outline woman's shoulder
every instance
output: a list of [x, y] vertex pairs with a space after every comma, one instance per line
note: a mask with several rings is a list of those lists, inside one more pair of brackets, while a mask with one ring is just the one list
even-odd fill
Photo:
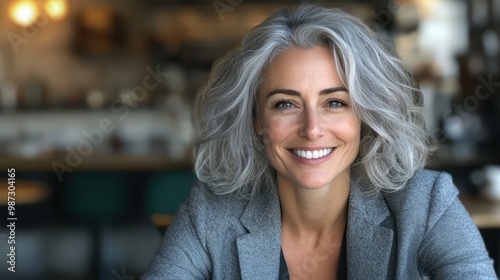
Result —
[[248, 200], [240, 199], [234, 195], [230, 194], [221, 195], [215, 194], [207, 184], [197, 180], [193, 185], [189, 196], [184, 205], [186, 208], [187, 206], [192, 214], [204, 214], [204, 216], [224, 215], [225, 217], [234, 216], [239, 216], [248, 202]]
[[422, 201], [435, 202], [446, 202], [451, 200], [457, 196], [458, 191], [453, 182], [451, 175], [445, 172], [437, 171], [426, 169], [419, 169], [408, 181], [406, 185], [401, 189], [387, 195], [385, 195], [393, 201], [407, 204], [418, 203], [422, 203]]
[[419, 169], [403, 188], [392, 193], [388, 193], [384, 195], [386, 202], [393, 213], [402, 220], [412, 220], [411, 218], [418, 220], [425, 220], [432, 225], [455, 201], [459, 192], [453, 183], [451, 175], [445, 172], [436, 171], [425, 169]]
[[[215, 194], [207, 184], [197, 181], [193, 186], [190, 195], [179, 211], [174, 220], [184, 220], [194, 228], [192, 229], [202, 235], [206, 234], [215, 237], [215, 233], [228, 234], [227, 238], [238, 237], [246, 232], [246, 226], [250, 226], [262, 220], [262, 216], [270, 216], [273, 218], [264, 218], [263, 220], [270, 220], [274, 222], [278, 218], [272, 213], [279, 213], [279, 204], [274, 192], [268, 192], [262, 191], [249, 198], [241, 198], [234, 194]], [[214, 238], [220, 240], [221, 236]]]

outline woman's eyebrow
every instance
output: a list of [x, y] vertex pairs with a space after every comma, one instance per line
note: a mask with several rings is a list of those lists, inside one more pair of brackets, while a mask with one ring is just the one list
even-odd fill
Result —
[[300, 96], [301, 94], [297, 91], [289, 89], [282, 89], [278, 88], [271, 91], [267, 94], [267, 98], [268, 98], [275, 94], [283, 94], [295, 96]]
[[[285, 89], [279, 88], [271, 91], [267, 94], [267, 98], [275, 94], [283, 94], [295, 96], [300, 96], [301, 94], [297, 91], [290, 89]], [[323, 95], [332, 93], [340, 91], [343, 91], [348, 93], [348, 90], [344, 87], [332, 87], [330, 88], [324, 89], [319, 92], [320, 95]]]
[[344, 87], [334, 87], [330, 88], [324, 89], [320, 91], [320, 95], [323, 95], [332, 93], [340, 91], [345, 91], [343, 92], [349, 93], [347, 89]]

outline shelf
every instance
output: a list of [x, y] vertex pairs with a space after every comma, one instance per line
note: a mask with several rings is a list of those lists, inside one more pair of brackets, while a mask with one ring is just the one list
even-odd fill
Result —
[[15, 168], [18, 170], [54, 170], [53, 165], [58, 163], [74, 170], [160, 170], [165, 169], [188, 168], [192, 167], [192, 160], [187, 156], [181, 159], [170, 159], [162, 155], [99, 155], [83, 157], [79, 165], [72, 166], [66, 163], [65, 155], [59, 155], [57, 156], [45, 156], [36, 158], [4, 157], [0, 164], [0, 169], [5, 170], [8, 168]]
[[481, 167], [487, 165], [494, 164], [500, 164], [500, 156], [495, 153], [492, 153], [488, 155], [484, 154], [475, 156], [471, 158], [457, 158], [449, 156], [447, 157], [436, 157], [432, 158], [427, 162], [426, 167], [432, 169], [453, 168], [457, 168], [464, 167], [462, 168]]

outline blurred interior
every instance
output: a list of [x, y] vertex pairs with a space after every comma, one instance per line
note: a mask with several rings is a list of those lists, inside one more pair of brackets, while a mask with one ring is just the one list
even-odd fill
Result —
[[[301, 1], [216, 0], [212, 1], [148, 0], [95, 0], [81, 1], [59, 0], [0, 0], [0, 159], [1, 213], [7, 217], [7, 168], [16, 168], [16, 278], [4, 268], [0, 270], [0, 279], [137, 279], [146, 269], [161, 239], [162, 231], [187, 195], [195, 177], [192, 171], [192, 145], [196, 138], [191, 119], [194, 96], [206, 84], [213, 62], [237, 45], [244, 34], [278, 8]], [[500, 0], [399, 0], [345, 1], [313, 1], [318, 5], [341, 8], [365, 21], [381, 39], [394, 46], [415, 77], [423, 93], [427, 128], [437, 139], [439, 147], [428, 164], [428, 168], [450, 172], [464, 199], [475, 203], [473, 207], [493, 207], [497, 220], [480, 228], [498, 272], [500, 193], [500, 34]], [[7, 262], [7, 228], [0, 227], [0, 263]]]

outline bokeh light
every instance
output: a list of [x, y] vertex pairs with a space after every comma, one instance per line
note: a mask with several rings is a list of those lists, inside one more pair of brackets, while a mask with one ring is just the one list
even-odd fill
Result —
[[67, 15], [68, 9], [67, 1], [63, 0], [49, 0], [45, 2], [44, 7], [45, 12], [48, 14], [51, 19], [56, 20], [60, 20], [64, 18]]
[[9, 16], [11, 20], [18, 24], [22, 26], [29, 26], [37, 19], [39, 12], [37, 5], [35, 1], [27, 0], [23, 0], [17, 1], [12, 2], [9, 8]]

